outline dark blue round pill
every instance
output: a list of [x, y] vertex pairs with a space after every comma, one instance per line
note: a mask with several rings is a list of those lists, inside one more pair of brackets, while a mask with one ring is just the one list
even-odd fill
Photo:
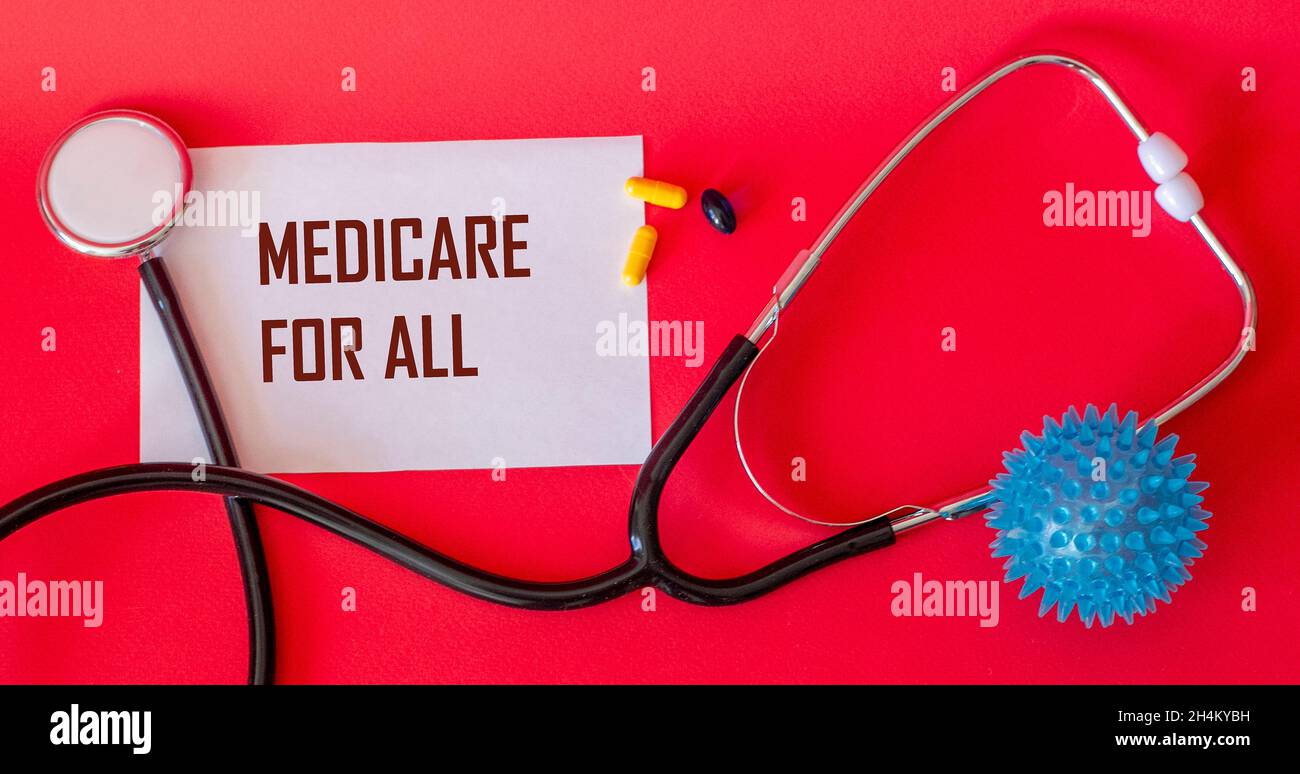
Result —
[[735, 214], [731, 204], [722, 193], [714, 189], [706, 189], [701, 196], [701, 206], [705, 216], [714, 228], [725, 234], [729, 234], [735, 231], [737, 223]]

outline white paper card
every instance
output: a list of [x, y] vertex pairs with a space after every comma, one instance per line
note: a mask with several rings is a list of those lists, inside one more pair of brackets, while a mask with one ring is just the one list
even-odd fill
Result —
[[[627, 245], [643, 218], [643, 205], [622, 193], [624, 179], [642, 171], [641, 137], [461, 142], [336, 144], [193, 149], [195, 196], [188, 198], [187, 220], [164, 244], [163, 255], [211, 374], [243, 467], [265, 472], [388, 471], [642, 463], [650, 447], [649, 377], [646, 357], [601, 355], [597, 338], [612, 323], [646, 321], [646, 285], [628, 289], [619, 279]], [[206, 448], [164, 333], [143, 287], [141, 293], [141, 460], [206, 460]], [[367, 256], [364, 280], [341, 282], [363, 273], [358, 242], [364, 235]], [[394, 266], [393, 235], [401, 245], [400, 261]], [[338, 265], [340, 231], [345, 264]]]

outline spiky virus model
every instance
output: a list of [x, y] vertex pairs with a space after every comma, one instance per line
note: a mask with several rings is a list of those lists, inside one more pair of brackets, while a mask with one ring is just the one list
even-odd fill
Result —
[[1169, 435], [1157, 443], [1157, 426], [1149, 421], [1139, 429], [1136, 411], [1119, 420], [1113, 403], [1103, 416], [1089, 403], [1082, 418], [1072, 405], [1060, 423], [1046, 416], [1041, 436], [1025, 431], [1021, 436], [1023, 448], [1003, 454], [1006, 471], [991, 481], [997, 500], [986, 517], [988, 526], [999, 531], [991, 546], [994, 557], [1005, 557], [1006, 582], [1024, 578], [1020, 599], [1042, 589], [1040, 617], [1056, 606], [1058, 621], [1065, 622], [1073, 609], [1088, 628], [1096, 620], [1108, 627], [1117, 616], [1131, 624], [1134, 616], [1156, 611], [1156, 600], [1170, 603], [1171, 593], [1192, 577], [1188, 569], [1207, 547], [1197, 536], [1211, 514], [1200, 508], [1207, 483], [1190, 481], [1196, 455], [1174, 457], [1178, 435]]

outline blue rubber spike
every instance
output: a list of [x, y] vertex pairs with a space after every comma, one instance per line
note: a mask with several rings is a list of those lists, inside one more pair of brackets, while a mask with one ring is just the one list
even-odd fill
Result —
[[[1022, 579], [1021, 599], [1041, 590], [1040, 617], [1056, 608], [1058, 621], [1068, 620], [1072, 613], [1089, 628], [1096, 622], [1106, 628], [1119, 619], [1127, 623], [1155, 611], [1157, 601], [1170, 603], [1172, 593], [1192, 576], [1188, 570], [1206, 547], [1198, 537], [1211, 514], [1200, 507], [1206, 483], [1189, 480], [1195, 466], [1194, 455], [1174, 456], [1178, 436], [1167, 436], [1157, 442], [1157, 428], [1151, 421], [1138, 428], [1136, 414], [1130, 411], [1121, 422], [1114, 404], [1103, 413], [1089, 404], [1081, 414], [1072, 406], [1059, 423], [1052, 417], [1044, 418], [1043, 435], [1022, 434], [1022, 448], [1003, 454], [1006, 471], [990, 483], [997, 499], [986, 516], [987, 525], [998, 533], [991, 545], [994, 557], [1003, 558], [1006, 582]], [[1115, 470], [1141, 471], [1125, 483], [1116, 483]]]

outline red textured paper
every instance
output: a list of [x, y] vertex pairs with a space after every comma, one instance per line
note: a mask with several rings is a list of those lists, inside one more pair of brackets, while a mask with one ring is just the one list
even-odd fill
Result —
[[[173, 124], [192, 146], [644, 134], [647, 174], [686, 185], [694, 198], [684, 211], [647, 211], [661, 235], [648, 282], [652, 319], [704, 321], [707, 364], [757, 313], [775, 280], [898, 140], [943, 100], [942, 68], [953, 67], [960, 85], [1011, 55], [1041, 47], [1077, 52], [1110, 76], [1148, 124], [1181, 142], [1208, 201], [1205, 215], [1256, 282], [1261, 306], [1258, 349], [1218, 391], [1171, 424], [1209, 482], [1210, 548], [1173, 604], [1134, 625], [1091, 631], [1036, 618], [1036, 604], [1003, 587], [998, 626], [982, 629], [973, 618], [894, 618], [889, 609], [895, 580], [1000, 580], [981, 518], [910, 532], [894, 548], [834, 566], [751, 604], [707, 610], [659, 596], [656, 612], [643, 612], [639, 595], [567, 614], [514, 611], [463, 597], [280, 513], [261, 512], [275, 596], [280, 679], [287, 682], [672, 681], [1086, 682], [1293, 681], [1299, 678], [1296, 492], [1296, 178], [1298, 26], [1285, 5], [1089, 2], [1062, 13], [1035, 2], [958, 2], [923, 8], [907, 1], [842, 4], [582, 3], [209, 5], [8, 3], [0, 10], [4, 260], [0, 301], [0, 500], [83, 470], [138, 459], [138, 283], [132, 265], [81, 259], [59, 246], [42, 225], [33, 198], [35, 171], [48, 143], [73, 119], [108, 106], [147, 109]], [[1147, 189], [1129, 134], [1087, 83], [1060, 69], [1018, 73], [935, 134], [862, 211], [783, 322], [780, 337], [751, 379], [745, 424], [748, 450], [783, 499], [842, 518], [953, 495], [987, 481], [1022, 429], [1087, 400], [1151, 413], [1199, 379], [1236, 343], [1241, 315], [1233, 287], [1192, 231], [1158, 213], [1145, 240], [1118, 229], [1043, 228], [1041, 195], [1050, 188]], [[106, 624], [91, 630], [70, 619], [0, 619], [0, 681], [241, 682], [247, 669], [243, 603], [224, 510], [213, 497], [156, 493], [74, 508], [0, 542], [0, 577], [103, 579]], [[483, 472], [298, 475], [291, 478], [445, 552], [507, 575], [560, 580], [598, 572], [626, 556], [626, 506], [636, 468], [510, 470], [504, 484]], [[665, 547], [682, 567], [711, 577], [742, 573], [828, 533], [773, 512], [747, 484], [731, 445], [728, 401], [685, 458], [661, 509]], [[651, 362], [653, 429], [660, 434], [704, 374], [671, 357]], [[724, 238], [697, 213], [696, 196], [709, 185], [731, 194], [740, 229]], [[808, 482], [788, 483], [792, 457], [807, 459]], [[357, 91], [340, 90], [341, 68], [357, 68]], [[358, 611], [340, 610], [342, 588], [357, 590]], [[56, 68], [57, 92], [40, 90], [43, 67]], [[1258, 91], [1242, 91], [1242, 68], [1256, 68]], [[56, 329], [57, 351], [41, 351], [43, 328]], [[940, 349], [943, 328], [956, 329], [957, 351]], [[656, 91], [642, 91], [643, 67], [655, 68]], [[806, 200], [807, 222], [791, 219], [794, 198]], [[1245, 588], [1256, 590], [1258, 610], [1242, 611]]]

